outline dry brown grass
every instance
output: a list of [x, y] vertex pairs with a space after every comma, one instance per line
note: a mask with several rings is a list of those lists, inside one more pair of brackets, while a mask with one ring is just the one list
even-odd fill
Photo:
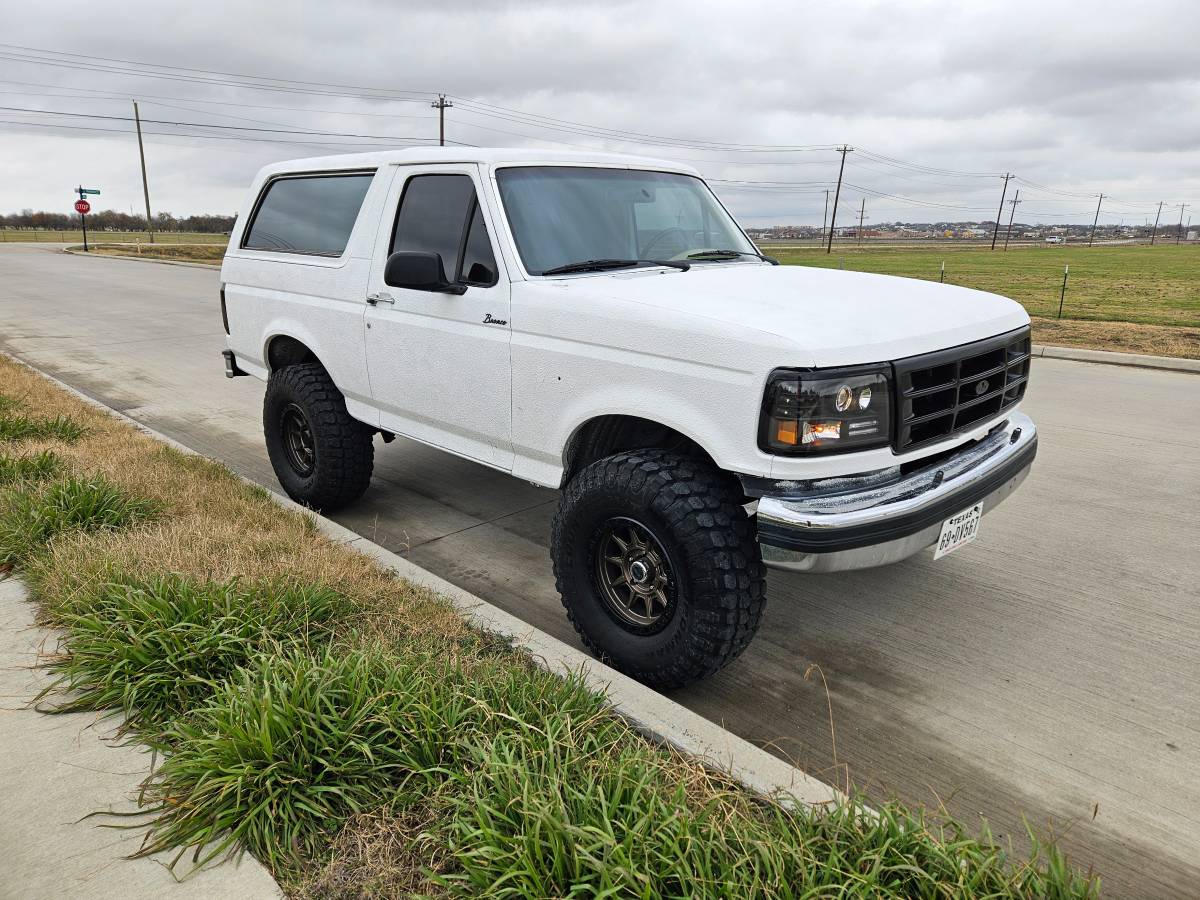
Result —
[[[25, 452], [51, 449], [76, 471], [101, 474], [129, 493], [162, 503], [165, 514], [149, 524], [130, 531], [73, 533], [56, 538], [47, 552], [34, 560], [26, 576], [35, 592], [43, 597], [69, 597], [82, 585], [109, 578], [114, 572], [145, 578], [168, 572], [204, 579], [282, 578], [328, 585], [373, 611], [371, 618], [357, 624], [387, 634], [402, 633], [451, 641], [466, 640], [474, 634], [451, 607], [426, 590], [400, 580], [381, 570], [373, 560], [327, 539], [316, 530], [310, 516], [282, 509], [262, 490], [247, 485], [218, 463], [180, 453], [68, 394], [28, 368], [0, 356], [0, 392], [45, 417], [70, 416], [87, 430], [76, 443], [24, 442]], [[42, 610], [53, 617], [53, 607]]]
[[[225, 244], [139, 244], [122, 243], [118, 244], [91, 244], [88, 251], [98, 255], [121, 256], [137, 258], [201, 263], [219, 266], [225, 252]], [[82, 251], [82, 245], [69, 249]]]
[[401, 814], [365, 813], [352, 817], [332, 843], [330, 857], [325, 864], [296, 883], [287, 886], [288, 894], [300, 900], [366, 900], [379, 897], [444, 897], [448, 893], [429, 878], [429, 873], [442, 873], [448, 868], [449, 862], [444, 846], [428, 836], [439, 812], [431, 805], [424, 805]]
[[1144, 354], [1192, 359], [1200, 359], [1200, 328], [1154, 325], [1123, 322], [1108, 322], [1043, 318], [1034, 317], [1033, 321], [1033, 339], [1035, 343], [1048, 345]]

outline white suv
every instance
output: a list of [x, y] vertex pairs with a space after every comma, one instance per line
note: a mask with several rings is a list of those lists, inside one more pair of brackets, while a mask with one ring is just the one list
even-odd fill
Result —
[[283, 488], [296, 500], [326, 511], [355, 501], [369, 486], [375, 435], [408, 437], [563, 492], [552, 532], [552, 561], [566, 610], [586, 645], [620, 669], [657, 687], [676, 686], [709, 675], [741, 653], [759, 625], [764, 603], [765, 565], [818, 573], [889, 564], [934, 545], [937, 557], [975, 538], [980, 518], [1022, 482], [1037, 452], [1035, 424], [1018, 410], [1030, 368], [1029, 318], [1017, 303], [999, 296], [914, 280], [777, 264], [759, 252], [694, 170], [674, 163], [628, 157], [548, 151], [425, 148], [280, 163], [260, 171], [237, 222], [221, 272], [227, 375], [252, 374], [267, 381], [263, 423], [269, 455]]

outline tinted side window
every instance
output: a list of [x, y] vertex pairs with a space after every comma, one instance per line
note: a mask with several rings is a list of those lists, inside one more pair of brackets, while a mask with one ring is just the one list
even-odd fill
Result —
[[328, 256], [340, 256], [344, 251], [374, 173], [355, 173], [346, 175], [329, 175], [280, 178], [270, 182], [258, 206], [242, 244], [245, 249], [279, 251]]
[[475, 195], [473, 183], [468, 175], [414, 175], [406, 184], [402, 199], [391, 250], [434, 252], [440, 254], [447, 278], [452, 281], [456, 279], [456, 270], [468, 214]]

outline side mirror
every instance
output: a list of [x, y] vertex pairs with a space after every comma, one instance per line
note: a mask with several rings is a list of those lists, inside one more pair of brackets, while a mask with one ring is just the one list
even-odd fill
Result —
[[460, 295], [465, 292], [467, 286], [448, 282], [440, 254], [434, 252], [414, 251], [398, 251], [389, 255], [385, 265], [383, 282], [392, 287]]

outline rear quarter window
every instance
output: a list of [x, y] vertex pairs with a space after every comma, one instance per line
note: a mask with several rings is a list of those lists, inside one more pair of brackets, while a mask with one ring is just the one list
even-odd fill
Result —
[[278, 177], [268, 182], [259, 200], [241, 245], [243, 249], [338, 257], [344, 252], [374, 172], [345, 173]]

